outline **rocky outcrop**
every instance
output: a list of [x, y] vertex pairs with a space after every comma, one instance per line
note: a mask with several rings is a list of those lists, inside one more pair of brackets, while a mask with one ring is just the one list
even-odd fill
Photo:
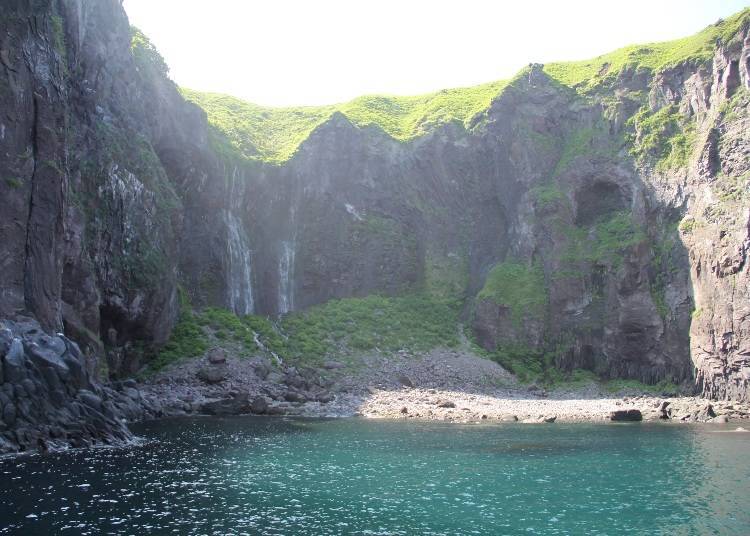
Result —
[[631, 422], [644, 420], [641, 411], [637, 409], [622, 409], [610, 412], [609, 419], [615, 422]]
[[[407, 143], [393, 139], [377, 126], [359, 127], [338, 112], [319, 125], [288, 162], [273, 165], [242, 159], [168, 78], [166, 65], [145, 37], [131, 29], [119, 1], [44, 0], [10, 3], [0, 26], [0, 184], [1, 318], [33, 315], [47, 332], [63, 332], [83, 348], [85, 372], [118, 378], [133, 374], [143, 365], [147, 348], [164, 343], [179, 313], [179, 285], [195, 306], [225, 306], [237, 313], [284, 314], [332, 299], [377, 293], [430, 292], [465, 303], [463, 319], [481, 345], [513, 369], [516, 365], [591, 370], [600, 376], [691, 384], [708, 397], [746, 400], [750, 395], [747, 257], [750, 234], [746, 183], [750, 157], [748, 106], [748, 24], [728, 43], [717, 42], [714, 60], [684, 62], [659, 73], [629, 67], [589, 89], [566, 87], [535, 64], [521, 72], [468, 127], [455, 122], [440, 126]], [[685, 159], [664, 163], [665, 148], [682, 146]], [[206, 380], [223, 382], [215, 367], [206, 369]], [[654, 129], [654, 116], [672, 121]]]
[[139, 393], [132, 397], [100, 386], [93, 381], [86, 368], [86, 361], [77, 344], [62, 335], [46, 335], [38, 323], [30, 319], [20, 319], [15, 322], [0, 322], [0, 454], [31, 450], [53, 450], [70, 446], [79, 447], [101, 444], [119, 444], [133, 439], [124, 422], [126, 415], [142, 415]]

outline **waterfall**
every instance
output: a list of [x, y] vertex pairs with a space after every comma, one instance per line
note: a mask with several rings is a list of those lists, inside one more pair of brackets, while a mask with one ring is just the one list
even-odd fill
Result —
[[251, 254], [241, 222], [231, 211], [225, 211], [224, 217], [228, 232], [227, 248], [228, 262], [227, 286], [229, 307], [238, 315], [253, 314], [254, 306], [252, 288]]
[[270, 354], [274, 359], [277, 365], [280, 366], [284, 363], [281, 358], [278, 354], [271, 350], [263, 344], [258, 333], [253, 330], [254, 341], [256, 345], [262, 352], [266, 352]]
[[282, 249], [279, 261], [279, 279], [278, 314], [284, 314], [292, 310], [293, 306], [293, 293], [295, 254], [295, 250], [296, 240], [281, 242]]

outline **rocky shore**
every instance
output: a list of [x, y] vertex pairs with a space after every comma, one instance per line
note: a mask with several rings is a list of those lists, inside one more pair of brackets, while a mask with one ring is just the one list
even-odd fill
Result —
[[714, 422], [741, 421], [750, 418], [750, 405], [733, 402], [711, 401], [696, 397], [648, 393], [637, 391], [610, 393], [595, 383], [549, 391], [534, 385], [521, 385], [504, 369], [495, 363], [462, 351], [438, 350], [419, 356], [403, 354], [388, 357], [377, 355], [362, 356], [354, 363], [327, 362], [317, 368], [284, 366], [278, 367], [262, 357], [240, 359], [228, 357], [220, 350], [214, 350], [203, 358], [168, 369], [151, 378], [140, 387], [146, 399], [157, 401], [164, 415], [174, 416], [194, 414], [251, 414], [317, 417], [346, 417], [359, 416], [367, 418], [435, 420], [455, 422], [599, 422], [629, 420], [657, 420], [677, 422]]
[[364, 355], [347, 362], [327, 361], [316, 367], [298, 367], [277, 363], [263, 356], [236, 357], [217, 347], [202, 357], [177, 363], [139, 382], [132, 379], [100, 386], [77, 345], [62, 335], [46, 335], [32, 319], [22, 319], [0, 325], [0, 454], [104, 445], [124, 445], [134, 440], [126, 423], [169, 417], [193, 415], [249, 415], [434, 420], [461, 423], [519, 422], [524, 423], [635, 421], [704, 422], [710, 423], [745, 422], [750, 416], [750, 406], [744, 403], [715, 401], [667, 393], [607, 392], [597, 383], [548, 390], [537, 385], [523, 385], [499, 365], [466, 351], [438, 349], [423, 355]]
[[35, 450], [41, 451], [56, 450], [69, 447], [122, 444], [132, 441], [133, 437], [124, 421], [147, 418], [159, 414], [140, 394], [132, 381], [122, 385], [120, 391], [96, 383], [90, 365], [76, 344], [61, 334], [53, 335], [46, 334], [35, 320], [21, 317], [14, 321], [3, 321], [0, 325], [0, 455]]

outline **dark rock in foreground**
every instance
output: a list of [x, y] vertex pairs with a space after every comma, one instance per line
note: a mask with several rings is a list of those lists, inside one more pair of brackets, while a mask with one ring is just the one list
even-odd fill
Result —
[[42, 451], [71, 447], [84, 447], [100, 444], [116, 444], [133, 439], [124, 422], [128, 415], [139, 416], [143, 414], [140, 394], [132, 387], [119, 392], [102, 386], [95, 382], [87, 367], [86, 360], [77, 344], [63, 336], [46, 334], [35, 320], [21, 318], [16, 321], [0, 321], [0, 454], [37, 450]]
[[621, 410], [615, 410], [610, 413], [610, 420], [620, 422], [627, 422], [642, 421], [643, 417], [641, 411], [637, 409], [625, 409]]

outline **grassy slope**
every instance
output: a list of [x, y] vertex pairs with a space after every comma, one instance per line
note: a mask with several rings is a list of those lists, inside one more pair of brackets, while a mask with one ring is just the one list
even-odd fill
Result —
[[424, 134], [441, 124], [458, 121], [468, 124], [473, 117], [488, 108], [492, 99], [499, 94], [507, 82], [499, 81], [468, 88], [451, 89], [418, 96], [397, 96], [375, 95], [360, 97], [346, 103], [334, 105], [281, 108], [262, 107], [226, 95], [198, 92], [187, 89], [182, 90], [186, 98], [198, 104], [207, 111], [211, 123], [227, 136], [232, 144], [246, 157], [271, 162], [281, 163], [289, 159], [314, 129], [337, 111], [342, 113], [357, 126], [377, 125], [394, 138], [405, 141]]
[[[342, 104], [312, 107], [275, 108], [258, 106], [230, 96], [183, 89], [184, 95], [207, 111], [211, 124], [227, 137], [232, 146], [247, 158], [276, 163], [286, 162], [313, 130], [338, 110], [357, 126], [376, 125], [397, 140], [406, 141], [427, 133], [442, 124], [458, 120], [468, 127], [473, 118], [487, 109], [494, 98], [501, 94], [509, 81], [497, 81], [473, 87], [449, 89], [418, 96], [394, 96], [380, 95], [364, 96]], [[735, 37], [742, 26], [750, 21], [749, 8], [692, 36], [668, 42], [629, 46], [590, 60], [547, 64], [543, 69], [549, 76], [561, 83], [585, 92], [605, 83], [626, 68], [645, 69], [657, 72], [682, 62], [702, 62], [711, 59], [717, 40], [726, 43]]]
[[556, 63], [545, 65], [544, 70], [550, 76], [565, 85], [585, 90], [593, 88], [599, 84], [615, 77], [626, 68], [645, 69], [655, 72], [659, 72], [681, 63], [690, 62], [699, 63], [712, 59], [717, 41], [727, 43], [735, 37], [744, 24], [750, 22], [750, 7], [691, 36], [667, 42], [628, 46], [590, 60]]
[[458, 344], [458, 320], [460, 305], [456, 300], [435, 297], [424, 294], [413, 294], [397, 297], [372, 296], [335, 300], [284, 316], [274, 325], [268, 318], [252, 315], [239, 317], [224, 309], [212, 308], [194, 312], [183, 293], [180, 318], [168, 342], [151, 357], [149, 369], [153, 372], [182, 359], [199, 356], [212, 346], [231, 347], [237, 355], [253, 355], [261, 352], [254, 340], [256, 332], [263, 345], [286, 361], [309, 364], [319, 364], [326, 358], [346, 359], [354, 353], [375, 351], [389, 354], [402, 350], [418, 353], [440, 346], [453, 347]]

